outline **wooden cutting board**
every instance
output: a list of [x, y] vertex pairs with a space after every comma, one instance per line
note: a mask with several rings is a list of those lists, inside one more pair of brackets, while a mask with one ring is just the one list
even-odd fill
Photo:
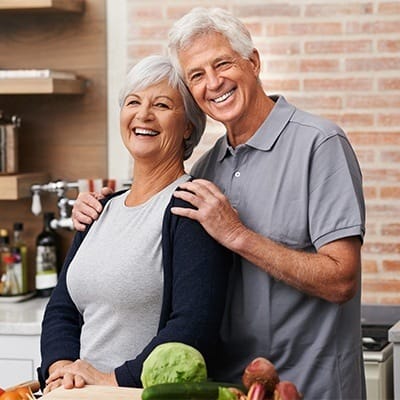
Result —
[[41, 397], [44, 400], [141, 400], [142, 389], [129, 388], [125, 387], [99, 386], [97, 385], [87, 385], [83, 388], [65, 389], [61, 387]]

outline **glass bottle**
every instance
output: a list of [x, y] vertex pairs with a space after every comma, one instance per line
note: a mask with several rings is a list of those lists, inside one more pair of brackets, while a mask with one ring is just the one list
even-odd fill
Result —
[[0, 229], [0, 294], [3, 294], [4, 288], [4, 282], [5, 284], [7, 270], [6, 265], [6, 257], [10, 256], [11, 255], [11, 251], [10, 247], [8, 230], [6, 229]]
[[11, 250], [14, 256], [14, 269], [18, 279], [21, 293], [28, 293], [28, 261], [27, 257], [28, 255], [27, 250], [27, 246], [23, 238], [23, 223], [19, 222], [14, 223], [13, 239], [12, 248]]
[[57, 283], [58, 276], [57, 269], [57, 236], [55, 232], [51, 227], [50, 223], [54, 218], [54, 213], [49, 212], [44, 213], [43, 222], [43, 231], [37, 236], [36, 243], [36, 271], [35, 282], [37, 295], [44, 297], [50, 296], [51, 293]]
[[3, 258], [5, 266], [5, 278], [3, 284], [3, 290], [2, 295], [17, 295], [21, 294], [21, 290], [19, 284], [17, 275], [15, 269], [15, 265], [14, 263], [15, 259], [13, 255], [9, 254]]

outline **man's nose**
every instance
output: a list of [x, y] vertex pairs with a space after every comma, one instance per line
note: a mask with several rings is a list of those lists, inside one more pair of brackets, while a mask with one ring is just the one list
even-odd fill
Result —
[[222, 81], [222, 80], [218, 74], [214, 71], [208, 71], [206, 75], [207, 88], [210, 89], [216, 89], [221, 85]]

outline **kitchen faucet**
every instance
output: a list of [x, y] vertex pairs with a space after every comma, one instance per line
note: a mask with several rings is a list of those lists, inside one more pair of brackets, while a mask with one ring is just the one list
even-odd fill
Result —
[[55, 218], [49, 223], [52, 229], [64, 228], [65, 229], [74, 230], [71, 215], [71, 209], [74, 204], [75, 200], [67, 198], [65, 194], [69, 189], [79, 189], [79, 185], [78, 181], [73, 182], [69, 182], [62, 180], [58, 180], [44, 184], [35, 184], [31, 186], [32, 198], [32, 205], [31, 210], [34, 215], [39, 215], [42, 210], [40, 198], [40, 193], [43, 192], [56, 193], [58, 198], [57, 206], [58, 206], [60, 219]]

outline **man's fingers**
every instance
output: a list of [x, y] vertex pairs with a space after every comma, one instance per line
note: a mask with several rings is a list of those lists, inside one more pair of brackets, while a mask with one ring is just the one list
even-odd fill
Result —
[[[105, 197], [113, 193], [113, 190], [109, 187], [106, 186], [101, 189], [101, 192], [100, 192], [103, 197]], [[99, 198], [98, 196], [97, 198]]]

